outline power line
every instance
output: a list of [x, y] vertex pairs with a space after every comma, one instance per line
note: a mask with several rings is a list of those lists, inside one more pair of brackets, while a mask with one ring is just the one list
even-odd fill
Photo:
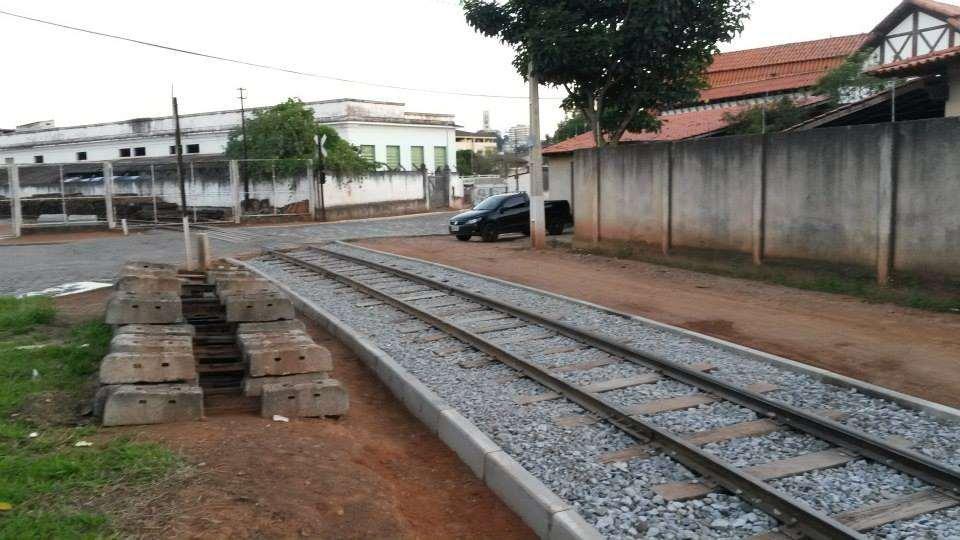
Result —
[[[220, 56], [136, 39], [124, 36], [107, 33], [22, 15], [0, 9], [0, 14], [19, 19], [106, 38], [118, 40], [177, 53], [218, 61], [301, 76], [352, 84], [406, 91], [479, 98], [528, 100], [528, 96], [516, 96], [448, 91], [384, 84], [343, 78], [301, 71], [293, 69]], [[557, 97], [544, 97], [539, 99], [556, 100], [564, 99]]]

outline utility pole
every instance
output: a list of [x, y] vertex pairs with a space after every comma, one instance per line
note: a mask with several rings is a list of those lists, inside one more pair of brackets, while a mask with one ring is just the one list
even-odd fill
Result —
[[188, 215], [186, 194], [185, 187], [182, 140], [177, 98], [174, 96], [172, 99], [173, 114], [175, 126], [175, 148], [176, 156], [177, 176], [180, 190], [181, 200], [181, 216], [186, 219]]
[[530, 223], [531, 245], [534, 249], [542, 249], [546, 247], [546, 234], [541, 143], [540, 136], [539, 99], [539, 80], [534, 71], [532, 60], [529, 67], [530, 119], [530, 195]]
[[248, 156], [247, 149], [247, 139], [245, 119], [245, 102], [246, 96], [244, 93], [246, 89], [241, 87], [239, 89], [239, 97], [241, 108], [241, 129], [243, 162], [241, 163], [240, 172], [242, 183], [244, 187], [244, 202], [249, 201], [250, 197], [249, 181], [245, 171]]

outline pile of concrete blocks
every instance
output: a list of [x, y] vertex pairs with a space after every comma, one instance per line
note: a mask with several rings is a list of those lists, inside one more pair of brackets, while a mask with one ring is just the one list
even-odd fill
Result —
[[107, 311], [107, 323], [117, 326], [109, 352], [100, 365], [100, 387], [95, 402], [95, 412], [101, 419], [104, 426], [140, 425], [197, 420], [203, 417], [203, 395], [199, 384], [193, 348], [194, 327], [182, 323], [181, 281], [174, 266], [158, 263], [134, 262], [123, 266]]
[[170, 324], [183, 322], [181, 291], [182, 282], [178, 277], [176, 267], [161, 263], [139, 262], [128, 262], [121, 269], [115, 290], [108, 304], [106, 322], [113, 325], [136, 324]]
[[327, 348], [318, 345], [308, 336], [302, 323], [295, 320], [262, 323], [246, 323], [238, 325], [238, 341], [243, 355], [248, 365], [248, 371], [244, 383], [244, 391], [247, 396], [261, 396], [261, 415], [267, 419], [277, 415], [289, 418], [336, 417], [346, 413], [349, 406], [349, 398], [346, 390], [340, 382], [327, 376], [333, 368], [332, 356]]
[[269, 281], [256, 277], [248, 271], [224, 266], [219, 266], [207, 272], [207, 282], [216, 286], [216, 294], [225, 309], [227, 321], [233, 323], [278, 321], [295, 319], [293, 304], [274, 286]]

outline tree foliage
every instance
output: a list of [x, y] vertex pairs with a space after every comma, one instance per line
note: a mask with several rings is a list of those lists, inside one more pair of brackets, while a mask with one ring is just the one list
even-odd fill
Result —
[[457, 150], [457, 173], [464, 176], [481, 175], [488, 175], [497, 173], [501, 166], [500, 158], [497, 154], [490, 152], [474, 152], [470, 150]]
[[547, 137], [548, 143], [553, 144], [563, 141], [587, 132], [591, 129], [587, 118], [579, 111], [574, 111], [571, 113], [567, 113], [564, 119], [558, 125], [557, 129], [553, 135]]
[[771, 104], [760, 105], [747, 109], [735, 114], [726, 113], [723, 118], [728, 124], [727, 133], [732, 134], [742, 135], [780, 132], [807, 120], [808, 114], [804, 109], [796, 105], [794, 101], [786, 97]]
[[[357, 148], [348, 143], [332, 127], [317, 124], [312, 111], [299, 100], [292, 98], [276, 106], [254, 112], [251, 119], [246, 122], [246, 158], [253, 160], [274, 160], [278, 176], [294, 176], [305, 172], [305, 159], [317, 159], [316, 135], [327, 136], [325, 145], [328, 155], [324, 162], [324, 169], [334, 174], [340, 181], [359, 177], [375, 170], [376, 166], [361, 157]], [[243, 130], [239, 126], [230, 133], [226, 151], [227, 157], [231, 159], [244, 159]], [[245, 168], [248, 174], [263, 175], [272, 170], [270, 162], [258, 163], [247, 163]]]
[[833, 105], [855, 102], [885, 90], [891, 84], [889, 80], [877, 78], [865, 73], [863, 69], [869, 55], [869, 51], [861, 51], [847, 58], [844, 63], [830, 71], [821, 78], [814, 90], [814, 94], [828, 96]]
[[683, 103], [694, 102], [705, 85], [703, 74], [717, 51], [717, 43], [731, 40], [741, 31], [751, 0], [463, 0], [467, 21], [482, 34], [497, 38], [516, 49], [513, 66], [526, 78], [532, 63], [534, 73], [543, 84], [566, 88], [568, 95], [562, 106], [569, 112], [580, 111], [589, 122], [598, 146], [618, 142], [625, 131], [659, 130], [656, 112]]

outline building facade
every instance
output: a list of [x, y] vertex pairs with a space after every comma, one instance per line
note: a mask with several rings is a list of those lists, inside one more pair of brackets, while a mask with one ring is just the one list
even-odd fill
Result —
[[[347, 141], [360, 148], [365, 156], [391, 170], [411, 170], [426, 165], [431, 171], [446, 167], [455, 171], [456, 126], [453, 115], [407, 112], [403, 103], [339, 99], [304, 103], [313, 110], [317, 122], [331, 126]], [[175, 154], [174, 139], [174, 122], [172, 117], [153, 117], [114, 122], [55, 128], [52, 121], [27, 125], [5, 133], [0, 133], [0, 158], [6, 164], [72, 163], [88, 161], [102, 161], [168, 158]], [[224, 153], [230, 133], [241, 125], [241, 110], [223, 111], [182, 115], [180, 119], [184, 155], [218, 156]], [[247, 111], [248, 120], [258, 109], [251, 109]]]
[[483, 131], [473, 132], [457, 130], [456, 135], [457, 151], [466, 150], [477, 153], [494, 153], [498, 150], [497, 137], [497, 133], [492, 131]]

